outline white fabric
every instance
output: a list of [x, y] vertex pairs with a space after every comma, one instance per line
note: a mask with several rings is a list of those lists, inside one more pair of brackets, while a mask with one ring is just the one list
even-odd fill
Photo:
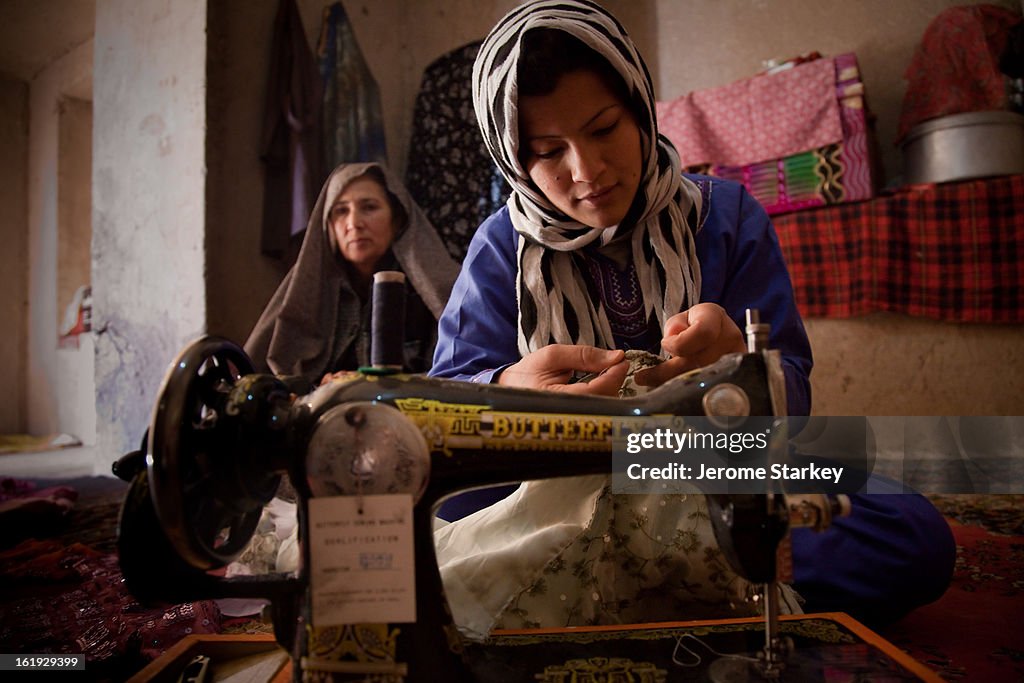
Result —
[[523, 483], [511, 496], [470, 516], [447, 525], [434, 533], [438, 562], [448, 601], [456, 623], [462, 632], [472, 638], [481, 638], [487, 635], [510, 600], [533, 582], [545, 566], [585, 530], [593, 518], [598, 498], [606, 481], [604, 475], [557, 480], [549, 480]]
[[[719, 550], [704, 498], [696, 487], [690, 495], [612, 494], [607, 474], [525, 482], [509, 497], [460, 520], [434, 527], [438, 563], [448, 602], [457, 626], [465, 637], [480, 641], [496, 628], [532, 628], [651, 622], [757, 615], [761, 605], [754, 600], [757, 588], [735, 573]], [[631, 381], [634, 370], [657, 363], [657, 358], [642, 352], [627, 352], [631, 368], [620, 394], [635, 396], [650, 390]], [[780, 613], [800, 613], [799, 599], [790, 587], [782, 585]]]
[[[452, 615], [462, 635], [472, 640], [481, 640], [496, 628], [541, 628], [640, 623], [751, 616], [759, 614], [758, 588], [734, 572], [719, 551], [703, 495], [612, 495], [606, 475], [526, 482], [511, 497], [435, 531], [439, 567]], [[800, 613], [799, 599], [789, 586], [780, 586], [780, 613]]]

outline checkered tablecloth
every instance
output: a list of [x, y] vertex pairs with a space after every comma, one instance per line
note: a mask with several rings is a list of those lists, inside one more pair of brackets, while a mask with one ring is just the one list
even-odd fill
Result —
[[805, 317], [845, 318], [877, 311], [895, 312], [945, 321], [983, 323], [1024, 323], [1024, 175], [937, 185], [916, 186], [869, 201], [801, 211], [773, 217], [793, 283], [799, 308]]

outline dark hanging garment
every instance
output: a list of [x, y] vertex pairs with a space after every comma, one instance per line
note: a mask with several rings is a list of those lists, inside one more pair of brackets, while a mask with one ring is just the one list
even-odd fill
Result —
[[324, 19], [317, 51], [323, 86], [322, 119], [324, 168], [331, 169], [344, 163], [363, 162], [375, 162], [386, 163], [386, 145], [379, 88], [359, 48], [354, 32], [341, 3], [337, 2], [324, 10]]
[[261, 250], [264, 254], [280, 257], [287, 251], [293, 236], [300, 235], [305, 228], [318, 189], [322, 181], [320, 154], [320, 105], [322, 93], [318, 70], [294, 0], [281, 0], [274, 27], [261, 150], [265, 173], [263, 223], [261, 235]]
[[470, 239], [481, 222], [505, 204], [510, 190], [488, 153], [476, 122], [471, 93], [473, 63], [482, 42], [476, 41], [441, 56], [425, 69], [415, 104], [406, 178], [407, 188], [442, 238], [450, 254], [460, 263], [464, 258]]

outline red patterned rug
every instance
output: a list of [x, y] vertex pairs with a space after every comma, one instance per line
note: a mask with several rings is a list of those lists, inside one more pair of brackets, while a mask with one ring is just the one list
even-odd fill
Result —
[[1024, 681], [1024, 518], [1024, 495], [959, 496], [934, 496], [933, 501], [949, 520], [957, 545], [957, 561], [952, 585], [940, 600], [922, 608], [882, 632], [883, 636], [938, 672], [945, 680], [983, 682]]
[[[77, 495], [61, 497], [66, 487], [34, 489], [38, 501], [56, 506], [56, 513], [45, 517], [46, 527], [33, 535], [24, 520], [3, 527], [10, 533], [16, 527], [23, 533], [0, 535], [0, 581], [0, 641], [23, 652], [87, 652], [92, 680], [121, 681], [188, 632], [253, 632], [253, 620], [224, 618], [213, 603], [197, 602], [166, 611], [141, 608], [122, 588], [113, 551], [117, 513], [126, 484], [107, 478], [89, 478], [62, 482]], [[959, 549], [953, 582], [945, 596], [886, 629], [880, 634], [950, 681], [1024, 682], [1024, 496], [934, 496], [932, 500], [949, 520]], [[6, 489], [0, 488], [0, 502], [23, 494], [12, 480]], [[62, 501], [66, 498], [75, 503], [69, 511]], [[43, 540], [21, 540], [27, 534]]]
[[50, 486], [0, 477], [0, 642], [7, 653], [85, 654], [89, 681], [121, 682], [187, 635], [222, 631], [224, 619], [213, 601], [199, 601], [166, 608], [142, 606], [126, 591], [115, 552], [117, 516], [127, 485], [115, 479], [100, 477], [76, 479]]

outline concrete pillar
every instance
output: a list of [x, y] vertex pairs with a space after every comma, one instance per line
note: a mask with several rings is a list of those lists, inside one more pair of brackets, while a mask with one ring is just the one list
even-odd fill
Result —
[[206, 0], [99, 0], [96, 7], [94, 80], [93, 203], [93, 295], [96, 350], [97, 439], [96, 472], [107, 473], [111, 462], [136, 447], [148, 423], [162, 375], [179, 348], [204, 332], [206, 319], [205, 271], [206, 19]]

